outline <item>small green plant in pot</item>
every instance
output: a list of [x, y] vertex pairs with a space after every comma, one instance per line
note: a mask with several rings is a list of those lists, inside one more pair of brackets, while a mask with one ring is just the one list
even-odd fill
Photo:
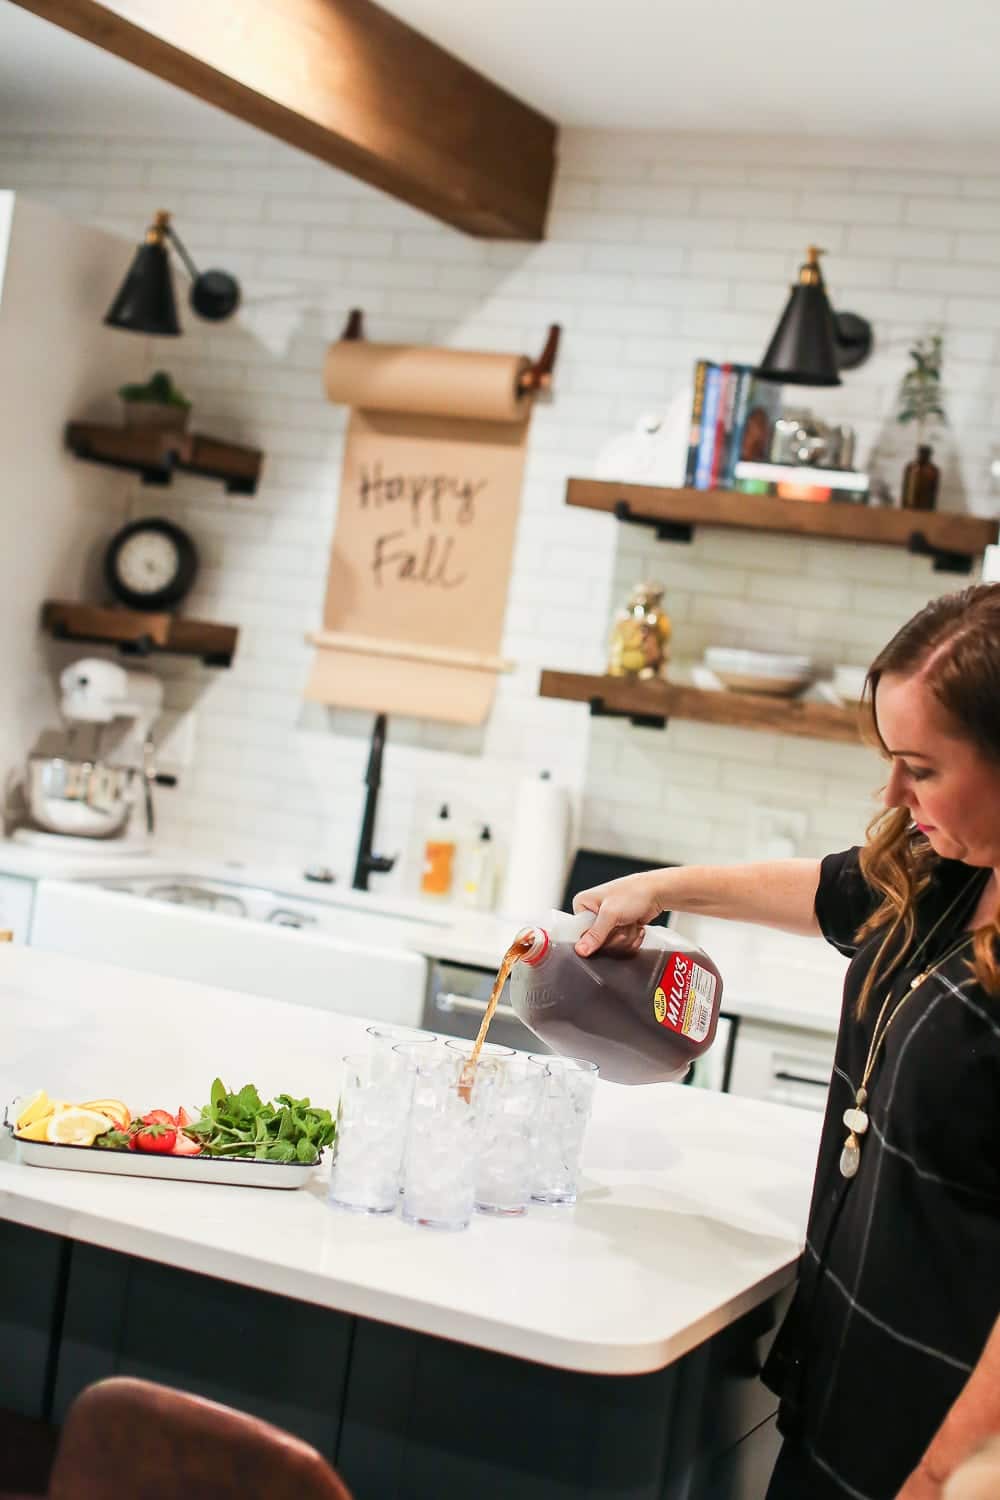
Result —
[[910, 350], [911, 367], [904, 376], [899, 389], [897, 420], [900, 425], [915, 423], [917, 439], [917, 456], [906, 465], [903, 474], [901, 501], [904, 508], [933, 509], [936, 501], [941, 472], [932, 461], [933, 449], [925, 442], [933, 422], [947, 423], [941, 383], [943, 339], [938, 333], [923, 339], [917, 340]]
[[185, 430], [192, 404], [174, 384], [168, 372], [158, 371], [145, 384], [127, 384], [119, 388], [118, 394], [124, 404], [125, 426], [164, 428], [179, 431]]

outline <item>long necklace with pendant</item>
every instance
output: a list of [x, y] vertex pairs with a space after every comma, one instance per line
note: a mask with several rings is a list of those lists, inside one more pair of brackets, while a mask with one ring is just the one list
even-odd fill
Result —
[[[839, 1167], [842, 1176], [849, 1179], [854, 1177], [859, 1169], [862, 1140], [869, 1127], [869, 1115], [865, 1107], [869, 1100], [868, 1085], [878, 1055], [888, 1031], [900, 1010], [913, 993], [932, 975], [972, 941], [974, 934], [970, 932], [934, 964], [927, 967], [911, 980], [907, 989], [888, 1016], [882, 1028], [882, 1022], [889, 1004], [891, 993], [887, 993], [875, 1023], [861, 1082], [856, 1092], [854, 1105], [845, 1110], [842, 1119], [848, 1131], [840, 1156]], [[914, 958], [921, 952], [961, 899], [981, 877], [977, 874], [973, 881], [954, 900], [915, 951]]]

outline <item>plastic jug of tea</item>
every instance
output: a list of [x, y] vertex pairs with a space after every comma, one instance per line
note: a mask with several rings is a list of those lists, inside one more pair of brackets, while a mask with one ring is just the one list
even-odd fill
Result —
[[510, 1003], [520, 1019], [553, 1051], [595, 1062], [603, 1079], [627, 1085], [681, 1080], [690, 1066], [714, 1041], [723, 988], [720, 971], [704, 951], [668, 928], [646, 927], [641, 947], [632, 954], [618, 955], [599, 950], [586, 959], [575, 952], [575, 944], [594, 920], [593, 914], [553, 912], [542, 923], [521, 930], [514, 941], [524, 948], [510, 975]]

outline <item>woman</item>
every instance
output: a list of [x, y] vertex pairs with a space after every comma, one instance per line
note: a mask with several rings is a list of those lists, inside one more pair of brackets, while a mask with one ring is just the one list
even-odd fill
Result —
[[577, 948], [584, 956], [604, 944], [624, 952], [638, 945], [643, 924], [668, 908], [821, 935], [851, 958], [797, 1294], [765, 1367], [764, 1380], [780, 1397], [779, 1426], [785, 1438], [767, 1500], [940, 1500], [947, 1477], [1000, 1426], [1000, 799], [1000, 586], [978, 586], [931, 602], [895, 635], [870, 667], [867, 688], [880, 747], [890, 766], [883, 814], [870, 826], [866, 846], [812, 860], [717, 868], [678, 867], [628, 877], [579, 894], [575, 906], [597, 914]]

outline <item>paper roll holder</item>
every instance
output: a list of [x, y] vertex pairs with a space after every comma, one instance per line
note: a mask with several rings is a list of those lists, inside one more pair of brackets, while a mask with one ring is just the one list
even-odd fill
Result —
[[[551, 393], [555, 366], [561, 337], [561, 325], [553, 323], [549, 328], [545, 343], [539, 358], [523, 371], [518, 380], [518, 394], [547, 395]], [[350, 310], [340, 341], [356, 341], [365, 339], [363, 309], [354, 308]]]

